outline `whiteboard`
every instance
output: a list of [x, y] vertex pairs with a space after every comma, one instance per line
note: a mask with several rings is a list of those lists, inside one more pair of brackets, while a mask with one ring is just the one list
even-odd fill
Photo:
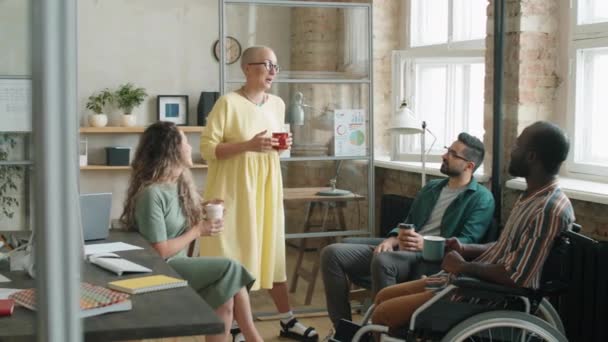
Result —
[[32, 85], [30, 79], [14, 79], [0, 78], [0, 131], [5, 132], [27, 132], [31, 131], [32, 101]]

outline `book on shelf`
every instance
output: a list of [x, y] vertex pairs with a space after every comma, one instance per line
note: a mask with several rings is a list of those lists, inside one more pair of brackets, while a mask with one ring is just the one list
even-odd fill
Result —
[[115, 290], [125, 292], [131, 294], [135, 294], [144, 293], [188, 286], [188, 281], [163, 275], [154, 275], [150, 276], [133, 278], [115, 281], [108, 283], [108, 287]]
[[142, 266], [138, 264], [122, 258], [118, 255], [113, 253], [102, 253], [100, 254], [93, 254], [88, 257], [90, 263], [94, 264], [100, 267], [110, 271], [120, 276], [124, 273], [148, 273], [153, 271], [146, 267]]
[[[80, 317], [84, 318], [103, 314], [113, 312], [127, 311], [132, 309], [132, 304], [128, 294], [123, 293], [111, 290], [107, 288], [86, 283], [81, 283], [80, 290], [80, 304], [81, 312]], [[9, 298], [12, 299], [19, 305], [34, 311], [36, 310], [36, 296], [35, 289], [27, 289], [10, 294]]]

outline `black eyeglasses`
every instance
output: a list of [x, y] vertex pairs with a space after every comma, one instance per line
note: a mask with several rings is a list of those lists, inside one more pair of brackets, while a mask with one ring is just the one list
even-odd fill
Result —
[[253, 63], [248, 63], [248, 65], [264, 65], [266, 69], [266, 70], [270, 72], [273, 68], [276, 74], [277, 73], [280, 71], [280, 68], [278, 64], [274, 64], [270, 61], [266, 60], [268, 61]]
[[450, 156], [454, 158], [460, 159], [467, 162], [470, 162], [470, 160], [458, 154], [456, 151], [449, 147], [445, 146], [444, 147], [447, 151], [446, 153]]

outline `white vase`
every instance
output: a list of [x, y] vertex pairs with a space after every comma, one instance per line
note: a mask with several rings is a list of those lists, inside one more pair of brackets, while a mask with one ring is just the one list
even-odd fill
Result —
[[89, 121], [89, 125], [93, 127], [104, 127], [108, 124], [108, 119], [107, 115], [103, 114], [92, 114], [91, 116], [90, 114], [88, 121]]
[[123, 114], [121, 118], [121, 126], [128, 127], [132, 127], [136, 125], [136, 119], [135, 115], [131, 114]]

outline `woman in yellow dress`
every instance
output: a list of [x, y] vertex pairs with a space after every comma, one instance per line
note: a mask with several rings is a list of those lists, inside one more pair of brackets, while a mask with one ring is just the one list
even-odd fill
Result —
[[[317, 341], [318, 335], [313, 328], [305, 327], [294, 318], [288, 299], [285, 253], [283, 195], [281, 170], [277, 150], [273, 149], [279, 142], [271, 137], [272, 132], [284, 132], [285, 105], [280, 97], [266, 93], [270, 88], [279, 70], [275, 53], [269, 47], [255, 46], [244, 50], [241, 60], [241, 68], [247, 81], [240, 89], [220, 97], [209, 114], [206, 127], [201, 137], [201, 152], [209, 167], [204, 198], [223, 198], [229, 210], [226, 214], [224, 232], [216, 237], [201, 240], [201, 256], [224, 256], [240, 261], [257, 280], [252, 289], [268, 289], [271, 296], [281, 316], [281, 336], [289, 337], [304, 341]], [[288, 147], [292, 144], [289, 138]]]

